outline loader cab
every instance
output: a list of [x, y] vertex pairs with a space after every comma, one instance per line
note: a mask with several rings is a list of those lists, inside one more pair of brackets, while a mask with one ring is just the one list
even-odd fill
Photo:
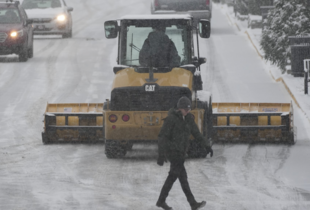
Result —
[[[193, 64], [197, 67], [206, 61], [204, 58], [196, 58], [193, 45], [193, 34], [196, 30], [193, 25], [191, 16], [187, 15], [182, 15], [182, 18], [175, 17], [171, 20], [171, 16], [162, 16], [154, 18], [154, 16], [131, 17], [131, 16], [124, 17], [120, 20], [118, 26], [118, 21], [109, 21], [105, 22], [105, 32], [106, 38], [110, 39], [118, 37], [119, 41], [118, 55], [117, 64], [123, 66], [134, 67], [137, 72], [142, 73], [147, 73], [150, 66], [155, 67], [158, 73], [170, 72], [175, 67], [186, 66], [184, 65]], [[171, 47], [169, 43], [162, 46], [157, 46], [150, 44], [151, 35], [155, 33], [158, 26], [164, 27], [164, 34], [170, 39], [174, 46]], [[206, 20], [202, 20], [199, 26], [199, 35], [203, 38], [209, 38], [210, 34], [210, 23]], [[141, 56], [146, 54], [144, 50], [145, 45], [149, 45], [153, 49], [157, 47], [160, 48], [156, 52], [152, 51], [152, 61], [148, 62], [141, 62]], [[179, 60], [174, 62], [168, 61], [166, 65], [162, 64], [158, 65], [155, 61], [162, 60], [168, 56], [171, 56], [171, 52], [175, 45], [175, 47]], [[168, 55], [164, 54], [166, 50]]]
[[205, 63], [207, 59], [199, 57], [199, 50], [194, 52], [197, 35], [208, 38], [205, 34], [208, 29], [208, 25], [202, 22], [200, 28], [200, 32], [198, 32], [196, 26], [193, 26], [191, 15], [181, 15], [177, 16], [165, 15], [142, 15], [140, 16], [126, 16], [117, 21], [105, 21], [105, 34], [106, 38], [111, 39], [118, 38], [118, 44], [117, 65], [113, 69], [115, 76], [113, 82], [110, 103], [109, 110], [118, 111], [167, 111], [172, 107], [174, 107], [181, 96], [185, 96], [189, 98], [195, 97], [195, 92], [202, 89], [202, 83], [201, 74], [196, 72], [201, 64]]

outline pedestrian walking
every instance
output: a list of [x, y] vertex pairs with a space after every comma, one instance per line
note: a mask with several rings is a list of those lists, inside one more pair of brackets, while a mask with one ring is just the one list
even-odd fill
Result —
[[192, 210], [196, 210], [201, 208], [206, 205], [206, 201], [198, 202], [196, 201], [191, 191], [188, 181], [187, 173], [184, 164], [187, 151], [189, 144], [191, 133], [201, 144], [201, 146], [206, 148], [208, 154], [212, 157], [213, 155], [213, 151], [208, 141], [203, 137], [198, 128], [191, 113], [189, 113], [191, 109], [191, 101], [187, 97], [183, 96], [178, 101], [176, 109], [169, 109], [168, 116], [164, 119], [164, 123], [160, 131], [158, 139], [158, 157], [157, 164], [161, 166], [169, 159], [170, 165], [170, 170], [167, 178], [161, 190], [156, 206], [164, 209], [165, 210], [171, 210], [173, 209], [166, 204], [166, 199], [176, 179], [179, 179], [183, 191], [187, 198]]

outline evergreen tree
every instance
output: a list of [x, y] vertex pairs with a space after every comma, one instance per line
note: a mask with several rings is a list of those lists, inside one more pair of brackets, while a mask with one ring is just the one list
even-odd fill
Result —
[[235, 12], [237, 12], [241, 15], [247, 15], [248, 13], [248, 9], [247, 0], [236, 0], [235, 3]]
[[249, 14], [256, 15], [261, 15], [261, 11], [260, 7], [263, 6], [269, 6], [273, 5], [273, 0], [247, 0], [248, 10]]
[[261, 14], [260, 10], [261, 2], [260, 0], [248, 0], [248, 8], [249, 14], [255, 15], [259, 15]]
[[262, 34], [261, 45], [265, 53], [265, 59], [270, 61], [278, 66], [282, 69], [282, 72], [285, 72], [287, 60], [290, 59], [291, 52], [290, 51], [289, 41], [288, 36], [304, 36], [310, 34], [310, 8], [308, 5], [308, 0], [279, 0], [275, 2], [275, 9], [271, 10], [268, 15], [266, 27]]

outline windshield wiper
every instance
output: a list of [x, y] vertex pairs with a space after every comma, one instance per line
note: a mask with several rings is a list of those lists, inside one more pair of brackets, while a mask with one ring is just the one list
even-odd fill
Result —
[[134, 49], [139, 52], [141, 51], [141, 49], [137, 47], [137, 46], [132, 43], [130, 43], [129, 46], [133, 49]]

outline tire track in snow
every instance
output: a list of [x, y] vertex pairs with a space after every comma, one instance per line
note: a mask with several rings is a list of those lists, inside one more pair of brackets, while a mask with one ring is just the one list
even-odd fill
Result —
[[[203, 84], [204, 88], [203, 89], [211, 92], [213, 100], [213, 102], [228, 102], [233, 101], [233, 95], [230, 89], [225, 81], [225, 72], [226, 70], [221, 61], [221, 57], [217, 51], [216, 47], [215, 46], [217, 41], [215, 40], [218, 38], [210, 36], [212, 37], [211, 38], [201, 43], [205, 43], [206, 49], [202, 49], [202, 52], [205, 52], [206, 52], [207, 56], [207, 65], [205, 70], [206, 71], [202, 73], [203, 77]], [[204, 55], [201, 53], [202, 57]]]
[[[289, 156], [289, 147], [287, 146], [270, 145], [262, 147], [261, 145], [256, 146], [244, 145], [226, 145], [224, 146], [216, 145], [220, 146], [220, 150], [216, 149], [217, 155], [213, 161], [212, 159], [212, 167], [214, 169], [209, 175], [212, 180], [213, 193], [209, 196], [212, 197], [211, 209], [219, 209], [219, 206], [225, 207], [230, 206], [230, 209], [251, 209], [254, 205], [258, 209], [269, 209], [280, 210], [290, 207], [289, 209], [300, 209], [299, 201], [306, 201], [298, 190], [289, 187], [281, 177], [277, 176], [277, 172], [283, 165], [286, 160]], [[223, 198], [221, 195], [226, 195], [228, 194], [231, 196]], [[222, 201], [220, 205], [215, 202]], [[222, 184], [218, 185], [217, 186], [217, 182]]]

